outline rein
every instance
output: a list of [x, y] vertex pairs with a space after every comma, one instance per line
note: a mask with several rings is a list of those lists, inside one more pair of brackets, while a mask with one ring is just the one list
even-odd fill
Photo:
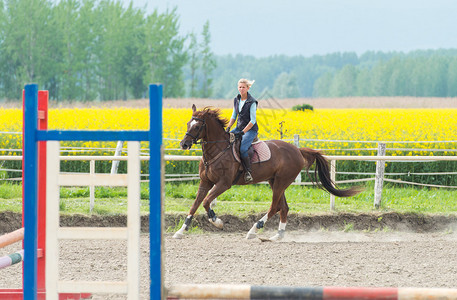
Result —
[[[206, 122], [204, 119], [196, 117], [192, 117], [192, 120], [196, 120], [202, 122], [202, 126], [199, 128], [198, 132], [194, 135], [188, 132], [185, 133], [186, 136], [190, 136], [192, 139], [192, 143], [195, 144], [201, 144], [202, 146], [202, 156], [203, 162], [205, 166], [206, 172], [208, 167], [208, 166], [216, 161], [228, 150], [232, 147], [236, 139], [235, 135], [232, 133], [230, 133], [230, 138], [228, 139], [212, 141], [207, 141], [202, 138], [198, 142], [198, 138], [204, 127], [206, 127]], [[221, 152], [210, 160], [209, 159], [209, 162], [205, 156], [205, 152], [204, 145], [209, 144], [220, 143], [223, 142], [227, 142], [228, 146], [221, 151]]]
[[[230, 133], [230, 137], [229, 140], [212, 141], [212, 143], [224, 142], [228, 142], [229, 143], [227, 147], [222, 150], [219, 154], [214, 157], [209, 161], [206, 160], [203, 147], [204, 143], [200, 143], [202, 144], [202, 153], [203, 163], [204, 163], [206, 168], [211, 164], [220, 158], [225, 152], [231, 148], [234, 144], [235, 139], [233, 133]], [[211, 142], [207, 142], [204, 144], [209, 143]]]

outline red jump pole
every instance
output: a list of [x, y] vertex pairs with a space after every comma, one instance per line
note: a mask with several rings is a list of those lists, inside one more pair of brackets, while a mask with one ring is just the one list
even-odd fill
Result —
[[[44, 253], [46, 241], [46, 142], [43, 141], [38, 143], [38, 221], [38, 233], [37, 246], [38, 250], [42, 248]], [[38, 91], [38, 123], [37, 130], [48, 130], [48, 98], [49, 94], [48, 91]], [[37, 262], [37, 293], [45, 292], [45, 268], [46, 254], [45, 252], [41, 259], [39, 258]]]
[[[46, 245], [46, 142], [43, 141], [38, 143], [38, 180], [37, 184], [38, 196], [38, 204], [37, 245], [38, 258], [37, 263], [37, 298], [45, 300], [45, 287], [46, 283], [45, 272], [46, 253], [45, 249]], [[38, 91], [38, 111], [37, 130], [48, 130], [48, 104], [49, 94], [47, 90]], [[21, 289], [0, 289], [0, 299], [9, 299], [13, 300], [18, 299], [23, 299], [23, 288]], [[92, 294], [85, 293], [81, 294], [60, 294], [58, 299], [82, 299], [90, 297]], [[25, 107], [25, 94], [23, 90], [23, 107]], [[23, 207], [22, 211], [24, 212], [24, 189], [23, 192]], [[23, 109], [23, 125], [25, 116]], [[22, 224], [24, 224], [24, 214], [23, 216]], [[24, 135], [24, 127], [23, 129], [23, 137]]]
[[[38, 209], [37, 244], [38, 257], [37, 264], [37, 299], [45, 299], [45, 259], [46, 255], [45, 251], [46, 235], [46, 142], [39, 142], [38, 149]], [[37, 129], [46, 131], [48, 122], [48, 91], [38, 91], [38, 112]], [[15, 299], [23, 299], [23, 288], [21, 289], [0, 289], [0, 298]], [[24, 187], [22, 191], [23, 202], [22, 207], [22, 224], [24, 227]], [[25, 91], [23, 91], [23, 108], [25, 107]], [[23, 109], [23, 124], [25, 124], [25, 110]], [[24, 125], [22, 131], [24, 139]], [[22, 144], [24, 145], [24, 140], [22, 140]], [[22, 277], [24, 277], [24, 273], [23, 271]]]

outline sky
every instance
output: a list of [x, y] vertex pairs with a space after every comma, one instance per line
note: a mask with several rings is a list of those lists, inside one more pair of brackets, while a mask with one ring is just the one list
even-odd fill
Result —
[[148, 14], [157, 8], [160, 13], [176, 7], [180, 22], [180, 30], [183, 35], [192, 32], [200, 35], [205, 22], [209, 21], [211, 37], [211, 49], [216, 55], [235, 54], [252, 55], [258, 57], [265, 57], [273, 55], [302, 55], [307, 57], [337, 52], [354, 52], [361, 54], [367, 51], [381, 51], [386, 52], [395, 51], [408, 52], [421, 49], [457, 48], [457, 0], [298, 0], [211, 0], [121, 0], [127, 3], [133, 2], [134, 7], [145, 8]]

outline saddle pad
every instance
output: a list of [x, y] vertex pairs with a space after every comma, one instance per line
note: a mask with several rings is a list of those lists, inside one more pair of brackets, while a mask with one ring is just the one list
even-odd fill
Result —
[[[251, 146], [253, 150], [253, 151], [249, 150], [251, 164], [252, 163], [258, 163], [262, 162], [267, 161], [271, 158], [271, 152], [267, 144], [263, 141], [258, 141], [260, 142], [253, 143]], [[234, 146], [233, 149], [233, 154], [236, 160], [241, 164], [241, 160], [239, 155], [239, 151], [236, 151]]]

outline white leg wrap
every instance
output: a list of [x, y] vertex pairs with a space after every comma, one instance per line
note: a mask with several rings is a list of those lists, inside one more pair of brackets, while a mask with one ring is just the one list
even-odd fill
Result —
[[279, 225], [278, 233], [271, 237], [270, 239], [271, 241], [275, 241], [282, 240], [284, 237], [285, 233], [286, 223], [284, 223], [280, 222]]
[[264, 215], [259, 221], [263, 221], [265, 223], [268, 219], [268, 214]]
[[253, 226], [249, 231], [246, 237], [246, 239], [252, 239], [256, 237], [257, 237], [257, 233], [259, 228], [257, 226], [259, 222], [262, 222], [264, 224], [268, 219], [268, 214], [266, 214], [257, 222], [253, 225]]
[[255, 223], [251, 229], [249, 231], [246, 237], [246, 239], [252, 239], [256, 237], [257, 237], [257, 233], [258, 229], [257, 227], [257, 223]]
[[186, 224], [183, 224], [181, 228], [173, 235], [173, 238], [178, 239], [182, 238], [184, 235], [184, 231], [186, 230], [187, 226]]

